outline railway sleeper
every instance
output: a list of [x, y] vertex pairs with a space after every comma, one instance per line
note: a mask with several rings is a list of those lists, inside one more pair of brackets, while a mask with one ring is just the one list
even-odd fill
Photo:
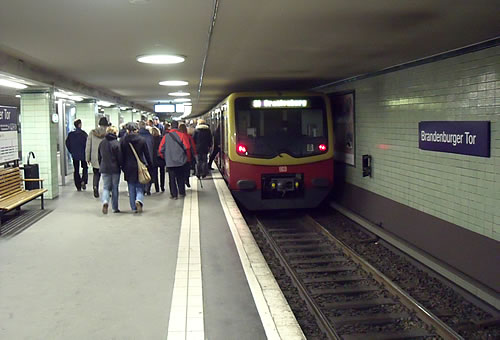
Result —
[[323, 245], [316, 243], [315, 244], [297, 245], [281, 245], [280, 243], [280, 248], [281, 248], [285, 250], [306, 249], [310, 249], [312, 250], [320, 248], [326, 248], [330, 246], [326, 245]]
[[389, 340], [412, 339], [425, 338], [431, 335], [426, 329], [416, 328], [407, 330], [395, 332], [381, 332], [365, 333], [361, 333], [342, 335], [342, 340], [368, 340], [366, 339], [375, 340]]
[[293, 259], [289, 261], [290, 263], [295, 265], [306, 264], [327, 264], [340, 263], [344, 263], [348, 262], [348, 261], [345, 257], [337, 258], [337, 259], [329, 257], [329, 258], [308, 259]]
[[[276, 229], [272, 229], [267, 231], [274, 234], [272, 235], [274, 239], [278, 240], [281, 238], [292, 238], [296, 237], [298, 239], [305, 237], [309, 237], [318, 236], [318, 234], [317, 233], [305, 232], [285, 232], [284, 230]], [[273, 231], [270, 230], [275, 230]]]
[[368, 278], [358, 275], [345, 275], [347, 276], [338, 277], [324, 276], [320, 277], [308, 278], [304, 278], [302, 281], [307, 284], [312, 283], [340, 283], [345, 282], [360, 281], [365, 280]]
[[325, 267], [304, 268], [300, 268], [296, 269], [296, 272], [301, 273], [335, 273], [349, 271], [355, 271], [357, 268], [354, 266], [323, 266]]
[[319, 237], [305, 237], [301, 238], [279, 238], [275, 240], [280, 243], [295, 242], [313, 242], [325, 240], [323, 239]]
[[378, 291], [379, 291], [383, 290], [375, 286], [364, 286], [362, 287], [337, 288], [316, 288], [310, 289], [310, 292], [315, 295], [324, 295], [328, 294], [333, 295], [355, 295], [364, 293]]
[[375, 299], [360, 301], [353, 301], [337, 302], [325, 303], [323, 306], [328, 309], [342, 310], [351, 309], [366, 309], [382, 305], [394, 305], [398, 303], [392, 299], [386, 298], [375, 298]]
[[305, 257], [312, 256], [343, 256], [343, 254], [339, 252], [325, 251], [315, 251], [307, 252], [301, 251], [299, 252], [288, 252], [284, 254], [287, 256], [301, 256]]
[[377, 325], [393, 323], [403, 319], [409, 318], [409, 313], [378, 313], [376, 314], [372, 314], [351, 316], [331, 317], [329, 318], [334, 325], [338, 327], [349, 324], [362, 324]]

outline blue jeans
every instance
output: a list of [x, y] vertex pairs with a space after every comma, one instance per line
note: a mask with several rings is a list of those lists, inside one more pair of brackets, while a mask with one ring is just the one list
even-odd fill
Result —
[[102, 173], [101, 175], [103, 180], [103, 184], [102, 203], [104, 204], [109, 202], [110, 190], [112, 193], [112, 210], [117, 212], [118, 206], [119, 190], [118, 190], [120, 179], [120, 173], [114, 174], [108, 174]]
[[143, 204], [144, 194], [144, 185], [138, 182], [128, 182], [129, 199], [131, 208], [135, 212], [136, 208], [135, 202], [138, 201], [142, 204]]

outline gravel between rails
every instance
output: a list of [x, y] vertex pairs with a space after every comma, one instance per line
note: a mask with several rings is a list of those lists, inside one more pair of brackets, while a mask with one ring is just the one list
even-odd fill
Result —
[[314, 211], [311, 215], [315, 220], [326, 228], [334, 235], [349, 246], [397, 284], [466, 339], [500, 339], [500, 325], [495, 325], [483, 328], [476, 325], [475, 322], [491, 319], [492, 315], [482, 310], [464, 298], [452, 289], [427, 273], [414, 266], [411, 262], [376, 242], [361, 242], [372, 238], [369, 234], [362, 231], [360, 226], [335, 210], [328, 209]]

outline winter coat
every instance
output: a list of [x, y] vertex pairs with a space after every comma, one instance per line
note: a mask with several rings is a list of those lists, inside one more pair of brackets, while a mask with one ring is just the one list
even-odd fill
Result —
[[[153, 157], [153, 137], [149, 131], [145, 128], [141, 128], [138, 133], [140, 137], [141, 137], [145, 140], [149, 153], [150, 158], [152, 161]], [[147, 166], [152, 166], [152, 164], [148, 163]]]
[[87, 140], [85, 154], [86, 152], [86, 161], [91, 163], [93, 168], [99, 169], [98, 152], [99, 145], [104, 138], [106, 134], [106, 127], [101, 126], [92, 130]]
[[120, 140], [120, 144], [122, 156], [122, 169], [124, 173], [124, 177], [127, 182], [135, 183], [139, 182], [138, 177], [138, 170], [137, 161], [133, 152], [129, 144], [130, 142], [133, 146], [138, 156], [144, 164], [151, 164], [152, 161], [150, 157], [150, 153], [144, 140], [144, 139], [137, 134], [131, 133], [125, 136]]
[[115, 134], [109, 133], [105, 136], [103, 141], [99, 144], [98, 155], [98, 160], [100, 165], [99, 169], [100, 173], [109, 174], [115, 174], [120, 173], [120, 168], [122, 161], [122, 157], [120, 145]]
[[220, 125], [219, 124], [214, 134], [214, 146], [216, 147], [220, 147], [221, 131]]
[[67, 138], [65, 143], [68, 150], [71, 154], [74, 160], [80, 160], [85, 161], [85, 152], [88, 134], [80, 128], [76, 128], [76, 129], [68, 134]]
[[187, 151], [188, 162], [190, 162], [194, 159], [197, 154], [197, 151], [195, 143], [192, 136], [188, 134], [187, 134], [189, 142], [189, 147]]
[[212, 135], [209, 126], [205, 124], [198, 124], [194, 133], [193, 137], [198, 153], [203, 154], [208, 154], [209, 150], [212, 145]]
[[153, 165], [156, 166], [165, 166], [165, 161], [159, 155], [159, 147], [162, 140], [162, 136], [153, 136], [153, 159], [152, 157]]
[[179, 167], [184, 165], [187, 161], [187, 151], [189, 147], [189, 140], [187, 134], [182, 133], [175, 129], [171, 129], [169, 133], [164, 136], [160, 144], [159, 149], [160, 156], [165, 160], [167, 167]]
[[163, 135], [165, 134], [165, 128], [163, 124], [161, 123], [156, 124], [158, 125], [153, 125], [160, 130], [160, 134]]

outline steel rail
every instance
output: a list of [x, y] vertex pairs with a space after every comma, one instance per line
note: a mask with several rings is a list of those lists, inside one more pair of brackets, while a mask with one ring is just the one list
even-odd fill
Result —
[[322, 313], [320, 307], [315, 303], [313, 298], [311, 297], [306, 288], [299, 278], [297, 274], [291, 267], [281, 251], [279, 247], [267, 230], [262, 222], [256, 217], [258, 227], [264, 236], [287, 273], [292, 280], [293, 284], [298, 290], [300, 295], [304, 300], [308, 308], [316, 319], [320, 327], [325, 333], [328, 339], [336, 340], [340, 340], [342, 339], [337, 333], [328, 319], [327, 316]]
[[330, 240], [340, 247], [345, 254], [349, 256], [352, 260], [358, 264], [366, 271], [373, 275], [373, 278], [380, 283], [390, 292], [399, 298], [402, 304], [414, 312], [423, 322], [432, 326], [436, 329], [437, 334], [444, 338], [446, 340], [464, 340], [464, 338], [454, 331], [454, 330], [428, 310], [417, 301], [398, 286], [377, 269], [361, 257], [352, 249], [334, 236], [327, 230], [310, 216], [304, 217], [306, 225], [310, 226], [315, 230], [326, 236]]

